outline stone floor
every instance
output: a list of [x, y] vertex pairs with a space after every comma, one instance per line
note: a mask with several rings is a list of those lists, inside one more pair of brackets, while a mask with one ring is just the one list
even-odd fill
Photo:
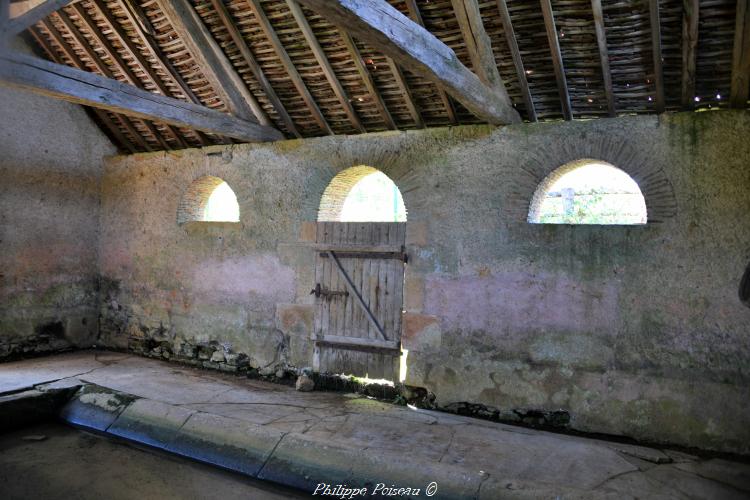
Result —
[[[668, 449], [659, 449], [545, 432], [388, 404], [354, 395], [321, 392], [301, 393], [288, 387], [122, 354], [102, 352], [80, 352], [0, 365], [0, 394], [74, 385], [83, 387], [62, 416], [70, 422], [223, 466], [262, 479], [283, 483], [312, 492], [319, 482], [372, 488], [379, 482], [406, 488], [425, 488], [433, 481], [437, 487], [435, 498], [663, 498], [694, 499], [750, 498], [750, 465], [716, 458], [701, 458]], [[108, 415], [93, 415], [90, 408], [105, 408]]]

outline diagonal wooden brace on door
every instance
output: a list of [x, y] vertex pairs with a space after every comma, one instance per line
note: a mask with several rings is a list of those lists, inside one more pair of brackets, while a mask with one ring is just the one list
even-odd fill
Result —
[[333, 251], [329, 250], [326, 253], [330, 259], [334, 262], [339, 273], [344, 280], [347, 288], [349, 290], [350, 294], [354, 296], [359, 304], [363, 309], [367, 318], [370, 323], [379, 333], [384, 340], [388, 340], [382, 328], [368, 306], [364, 301], [359, 291], [355, 287], [353, 283], [341, 264], [338, 258]]

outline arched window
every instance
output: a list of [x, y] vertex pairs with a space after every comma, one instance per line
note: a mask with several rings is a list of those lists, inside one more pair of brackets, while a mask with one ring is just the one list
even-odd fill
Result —
[[587, 159], [569, 163], [558, 168], [542, 181], [535, 193], [530, 206], [528, 222], [533, 223], [562, 224], [590, 224], [631, 225], [644, 224], [648, 221], [645, 200], [636, 182], [625, 172], [605, 162]]
[[406, 211], [401, 193], [393, 181], [382, 172], [372, 167], [362, 165], [346, 169], [335, 176], [324, 192], [319, 206], [318, 221], [358, 222], [406, 222]]
[[236, 196], [227, 183], [220, 178], [212, 176], [202, 176], [194, 181], [189, 187], [185, 193], [178, 208], [177, 219], [180, 224], [190, 221], [239, 222], [239, 207]]

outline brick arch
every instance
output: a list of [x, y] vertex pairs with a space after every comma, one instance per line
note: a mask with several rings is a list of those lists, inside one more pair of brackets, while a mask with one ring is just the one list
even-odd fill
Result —
[[317, 221], [339, 221], [345, 203], [348, 196], [357, 183], [369, 175], [380, 172], [380, 170], [367, 165], [358, 165], [344, 169], [336, 174], [325, 189], [320, 199], [320, 203], [318, 209]]
[[[585, 158], [564, 164], [555, 169], [540, 182], [530, 201], [528, 212], [527, 221], [531, 223], [535, 223], [539, 222], [540, 211], [544, 200], [551, 187], [560, 179], [569, 173], [574, 171], [579, 168], [587, 165], [596, 164], [605, 165], [624, 172], [614, 165], [600, 160], [588, 158]], [[645, 199], [642, 192], [639, 193], [645, 204]], [[635, 223], [629, 223], [625, 222], [624, 224], [637, 224]], [[648, 222], [648, 216], [645, 221]]]
[[177, 220], [178, 224], [183, 224], [190, 221], [205, 221], [205, 211], [209, 198], [216, 188], [225, 182], [222, 178], [210, 175], [203, 175], [192, 182], [183, 195], [178, 206], [177, 215]]
[[611, 165], [625, 172], [637, 183], [646, 202], [648, 223], [659, 223], [675, 216], [677, 212], [677, 204], [673, 187], [661, 166], [655, 153], [638, 147], [624, 138], [616, 136], [583, 136], [579, 139], [535, 150], [520, 167], [523, 174], [516, 183], [513, 196], [508, 199], [506, 211], [511, 219], [520, 222], [527, 222], [530, 207], [539, 186], [552, 173], [562, 165], [572, 164], [583, 159], [591, 159]]

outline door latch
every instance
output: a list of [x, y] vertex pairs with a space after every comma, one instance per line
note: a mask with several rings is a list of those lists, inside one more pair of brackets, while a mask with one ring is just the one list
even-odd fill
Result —
[[319, 298], [322, 296], [328, 299], [334, 296], [346, 296], [350, 295], [348, 291], [334, 291], [330, 290], [323, 286], [319, 283], [317, 283], [314, 289], [309, 292], [317, 297], [315, 298]]

